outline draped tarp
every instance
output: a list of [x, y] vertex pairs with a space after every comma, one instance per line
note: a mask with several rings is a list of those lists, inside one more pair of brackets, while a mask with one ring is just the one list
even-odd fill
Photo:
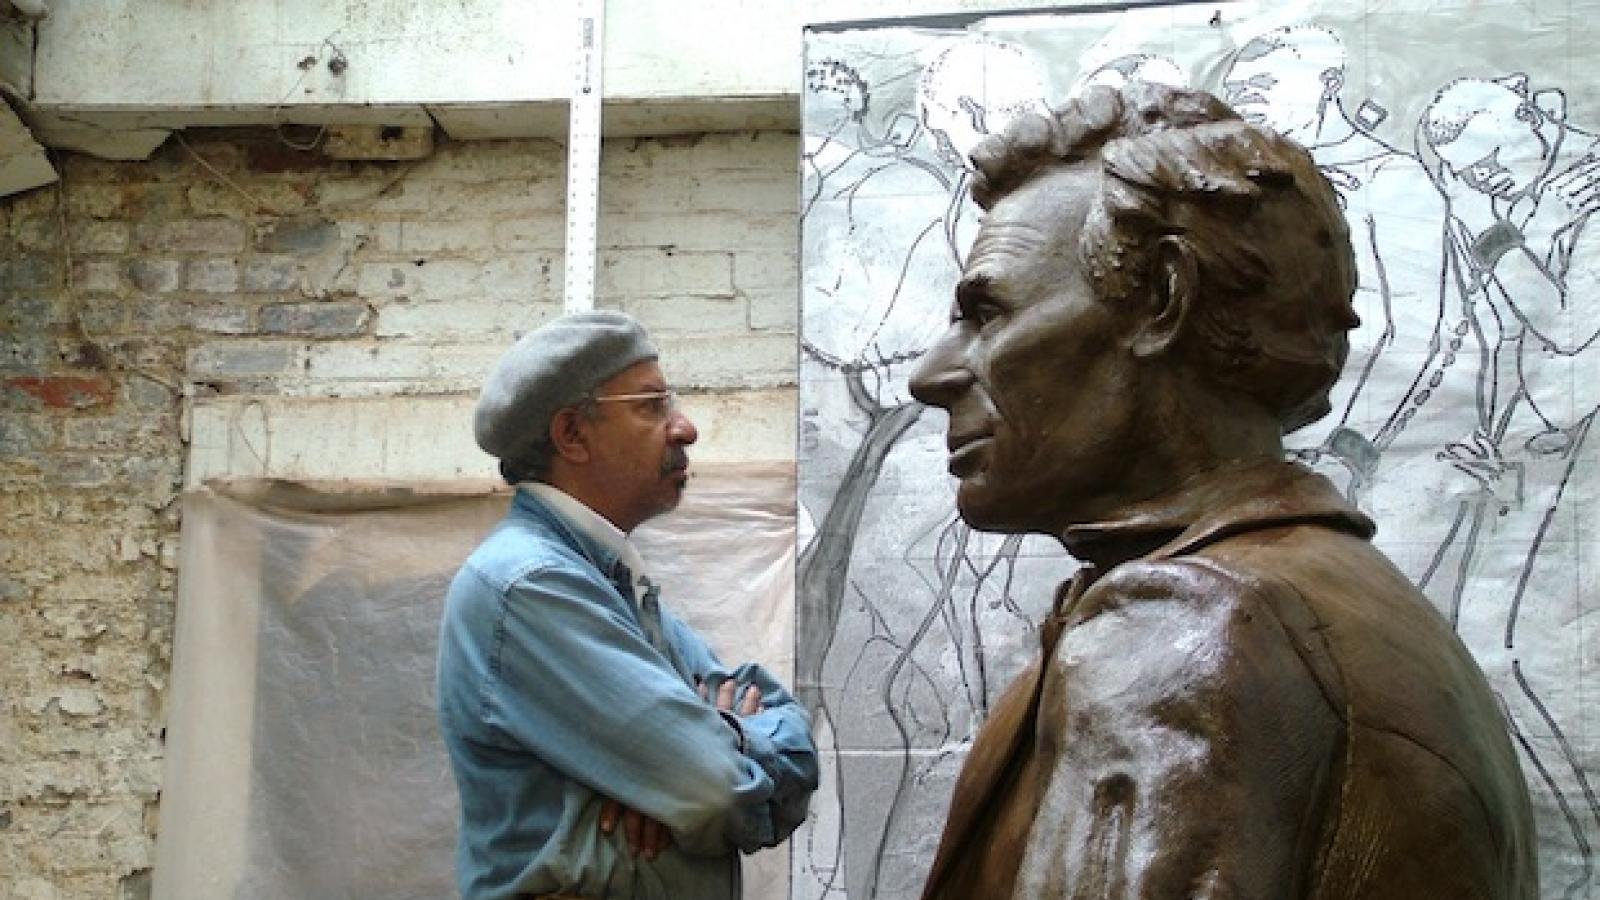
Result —
[[[249, 481], [212, 484], [185, 497], [179, 595], [154, 896], [163, 900], [451, 898], [457, 799], [435, 719], [434, 665], [442, 599], [449, 580], [476, 542], [502, 517], [509, 499], [506, 487], [482, 482], [429, 485]], [[757, 659], [785, 677], [792, 670], [793, 474], [788, 465], [700, 466], [681, 509], [640, 529], [634, 536], [669, 604], [699, 630], [726, 660]], [[775, 898], [787, 895], [785, 848], [747, 861], [747, 896]]]

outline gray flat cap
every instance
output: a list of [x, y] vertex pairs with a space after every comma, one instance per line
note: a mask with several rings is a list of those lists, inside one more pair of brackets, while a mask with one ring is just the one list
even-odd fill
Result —
[[523, 336], [499, 361], [482, 388], [475, 412], [474, 430], [478, 446], [499, 459], [522, 460], [548, 441], [549, 423], [558, 410], [573, 405], [613, 375], [638, 362], [658, 358], [658, 352], [642, 325], [630, 315], [615, 311], [596, 311], [564, 315]]

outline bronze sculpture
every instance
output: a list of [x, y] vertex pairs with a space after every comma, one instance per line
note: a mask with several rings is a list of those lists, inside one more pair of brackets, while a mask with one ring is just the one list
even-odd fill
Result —
[[1446, 622], [1369, 542], [1374, 526], [1321, 477], [1283, 459], [1282, 435], [1323, 416], [1353, 328], [1354, 255], [1333, 191], [1304, 150], [1267, 129], [1247, 124], [1211, 95], [1134, 83], [1118, 91], [1095, 88], [1046, 117], [1029, 116], [977, 147], [973, 196], [988, 213], [962, 273], [949, 330], [927, 353], [911, 384], [916, 398], [949, 411], [948, 445], [961, 514], [974, 528], [1055, 535], [1085, 567], [1058, 593], [1039, 661], [1007, 690], [968, 756], [924, 897], [952, 900], [1074, 898], [1469, 898], [1531, 900], [1538, 895], [1533, 825], [1526, 787], [1492, 691]]

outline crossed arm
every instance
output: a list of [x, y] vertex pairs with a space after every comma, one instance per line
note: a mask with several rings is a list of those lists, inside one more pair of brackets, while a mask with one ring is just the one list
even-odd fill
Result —
[[620, 822], [635, 851], [651, 857], [671, 844], [687, 854], [718, 855], [734, 850], [748, 852], [780, 842], [801, 822], [819, 776], [805, 711], [772, 675], [755, 663], [728, 670], [693, 631], [668, 613], [662, 613], [666, 653], [649, 644], [630, 607], [598, 575], [562, 567], [542, 570], [515, 581], [508, 590], [495, 689], [488, 700], [490, 721], [522, 746], [608, 802], [601, 811], [602, 831], [611, 832]]
[[[602, 832], [609, 835], [614, 833], [619, 823], [633, 853], [651, 860], [672, 844], [671, 832], [661, 823], [614, 799], [608, 798], [604, 803], [598, 824]], [[737, 691], [736, 682], [725, 679], [717, 690], [713, 699], [708, 685], [703, 681], [698, 682], [697, 691], [703, 701], [714, 702], [718, 711], [731, 712], [741, 717], [754, 715], [760, 710], [761, 690], [756, 684], [747, 685], [742, 693]], [[737, 693], [739, 697], [737, 709], [733, 703]]]

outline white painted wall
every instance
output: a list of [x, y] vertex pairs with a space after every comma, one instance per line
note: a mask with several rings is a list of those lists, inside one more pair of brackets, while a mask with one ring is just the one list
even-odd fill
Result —
[[[198, 3], [181, 0], [58, 0], [39, 26], [34, 104], [47, 130], [86, 120], [119, 129], [292, 122], [378, 122], [401, 125], [425, 122], [428, 112], [456, 137], [556, 136], [564, 132], [575, 36], [572, 3], [549, 0], [464, 0], [448, 3], [385, 0], [252, 0], [248, 3]], [[608, 102], [607, 134], [618, 135], [797, 127], [803, 27], [838, 20], [1051, 6], [1036, 0], [607, 0], [604, 84]]]
[[[499, 478], [494, 461], [475, 446], [472, 437], [473, 394], [398, 396], [355, 398], [221, 397], [195, 401], [190, 412], [190, 452], [185, 485], [194, 489], [209, 479], [263, 477], [305, 480], [445, 481]], [[794, 458], [796, 410], [793, 390], [766, 390], [685, 395], [682, 408], [699, 430], [700, 440], [690, 451], [692, 464], [783, 462]]]

